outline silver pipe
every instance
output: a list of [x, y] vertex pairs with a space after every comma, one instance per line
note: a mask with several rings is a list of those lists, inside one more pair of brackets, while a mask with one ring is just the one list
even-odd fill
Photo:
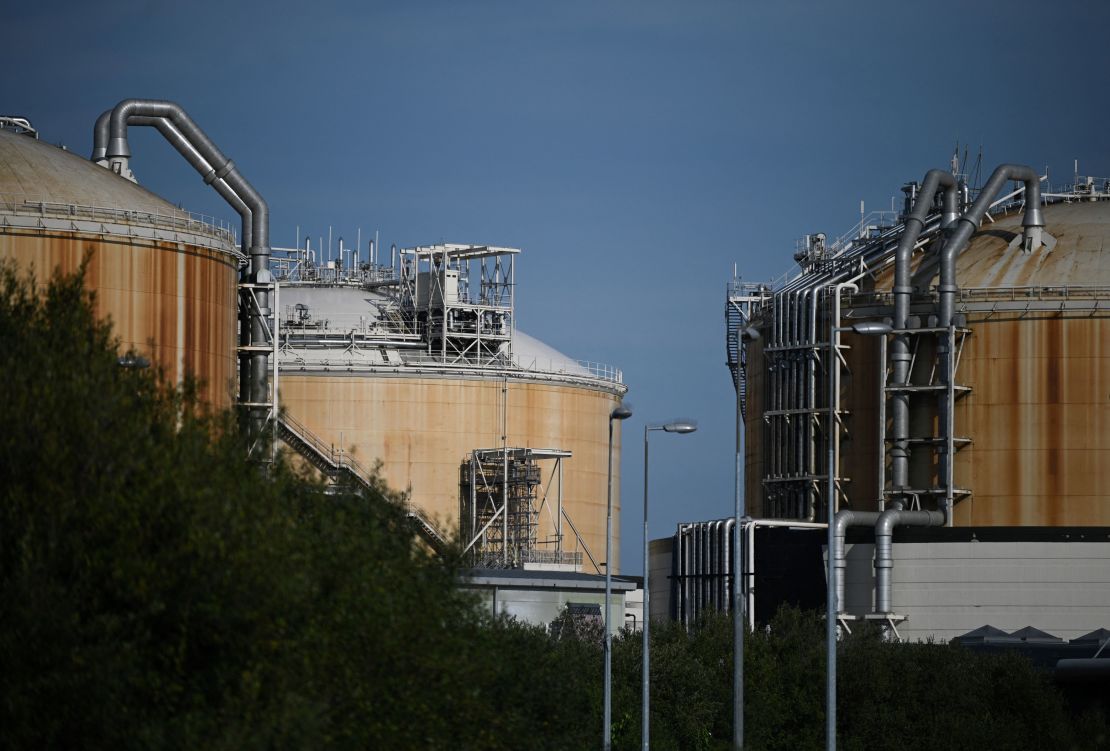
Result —
[[896, 509], [890, 509], [880, 515], [875, 525], [875, 559], [876, 591], [875, 612], [881, 614], [891, 613], [891, 571], [893, 567], [892, 546], [892, 536], [895, 526], [944, 526], [947, 515], [942, 511], [912, 511]]
[[[155, 127], [174, 148], [203, 176], [212, 172], [212, 167], [189, 142], [171, 121], [164, 117], [137, 116], [128, 118], [128, 125], [146, 126]], [[248, 256], [252, 241], [252, 212], [235, 191], [222, 178], [212, 181], [212, 186], [217, 192], [242, 218], [241, 247], [244, 254]]]
[[[240, 339], [248, 339], [252, 347], [266, 344], [266, 320], [271, 313], [268, 286], [272, 280], [269, 268], [270, 251], [268, 206], [261, 196], [182, 108], [173, 101], [126, 99], [114, 106], [108, 121], [108, 138], [105, 155], [110, 164], [120, 164], [121, 172], [126, 171], [130, 153], [127, 137], [128, 120], [135, 115], [168, 119], [211, 168], [204, 177], [206, 184], [222, 179], [251, 211], [251, 244], [248, 248], [250, 262], [248, 282], [261, 286], [244, 292], [244, 310], [248, 311], [242, 323], [244, 331]], [[249, 379], [240, 382], [240, 400], [254, 405], [268, 401], [268, 384], [269, 352], [259, 348], [241, 358], [249, 364]], [[265, 408], [251, 407], [251, 432], [260, 432], [265, 416]], [[102, 120], [98, 119], [94, 134], [102, 134]], [[248, 296], [257, 302], [257, 309], [248, 303]], [[245, 362], [240, 372], [248, 370]]]
[[[807, 408], [812, 416], [806, 420], [808, 439], [808, 469], [810, 477], [816, 477], [818, 468], [817, 464], [819, 451], [818, 444], [819, 437], [815, 422], [812, 418], [816, 405], [817, 383], [817, 372], [818, 316], [820, 287], [814, 287], [809, 290], [809, 343], [810, 349], [807, 353], [808, 371], [808, 395]], [[812, 480], [807, 487], [807, 503], [805, 521], [815, 522], [817, 498], [816, 488]]]
[[[956, 258], [963, 252], [994, 198], [1008, 180], [1019, 180], [1025, 183], [1025, 210], [1022, 224], [1025, 247], [1031, 251], [1040, 246], [1044, 220], [1041, 208], [1040, 177], [1032, 168], [1023, 165], [1003, 164], [995, 169], [974, 203], [960, 218], [952, 235], [940, 250], [940, 266], [938, 316], [938, 327], [946, 329], [952, 325], [957, 290]], [[951, 352], [947, 334], [938, 337], [937, 356], [938, 370], [949, 388], [938, 396], [938, 426], [946, 441], [938, 450], [938, 478], [949, 486], [947, 495], [951, 496], [951, 465], [954, 460], [948, 447], [953, 442], [950, 427], [951, 391], [950, 375], [952, 371]], [[946, 506], [951, 503], [946, 496]]]
[[735, 518], [730, 518], [724, 522], [722, 541], [722, 573], [719, 590], [720, 604], [721, 610], [727, 612], [732, 601], [732, 587], [734, 566], [733, 562], [735, 553], [733, 544], [734, 540]]
[[832, 557], [835, 582], [835, 611], [838, 615], [845, 613], [845, 582], [846, 560], [845, 541], [847, 528], [851, 526], [874, 526], [882, 515], [878, 512], [859, 512], [846, 509], [838, 512], [835, 516], [833, 538], [833, 548], [828, 554]]
[[[907, 326], [912, 292], [910, 264], [913, 250], [935, 201], [939, 188], [944, 187], [942, 227], [948, 227], [957, 220], [959, 201], [959, 186], [954, 176], [944, 170], [932, 169], [926, 173], [910, 213], [904, 221], [904, 229], [895, 253], [893, 328], [900, 331], [895, 337], [890, 348], [891, 380], [894, 386], [908, 386], [911, 357], [909, 335], [903, 331]], [[908, 470], [910, 462], [909, 427], [909, 392], [898, 391], [892, 396], [891, 411], [892, 430], [891, 465], [892, 490], [895, 498], [901, 498], [902, 492], [908, 485]]]
[[94, 145], [90, 160], [101, 166], [108, 167], [108, 162], [106, 154], [109, 135], [109, 122], [111, 114], [110, 109], [103, 112], [97, 119], [94, 125]]

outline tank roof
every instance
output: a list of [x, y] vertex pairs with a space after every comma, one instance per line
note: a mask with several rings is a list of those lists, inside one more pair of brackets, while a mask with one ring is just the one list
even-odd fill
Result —
[[175, 242], [206, 247], [239, 256], [236, 237], [237, 226], [182, 210], [148, 190], [74, 153], [6, 128], [0, 128], [0, 226], [22, 230], [90, 233], [96, 235]]
[[[1017, 211], [984, 222], [957, 260], [957, 283], [962, 289], [1063, 288], [1110, 288], [1110, 201], [1052, 203], [1044, 208], [1046, 246], [1026, 254], [1020, 246], [1023, 212]], [[935, 252], [915, 253], [913, 283], [919, 290], [937, 283], [938, 268]], [[894, 267], [888, 266], [876, 279], [875, 286], [877, 290], [890, 291]]]
[[[352, 285], [336, 285], [305, 283], [281, 284], [278, 315], [285, 321], [296, 316], [298, 306], [304, 306], [305, 318], [310, 318], [321, 333], [342, 334], [353, 331], [373, 331], [377, 322], [388, 328], [390, 307], [394, 303], [387, 295]], [[536, 375], [545, 373], [575, 378], [615, 380], [619, 383], [618, 370], [610, 374], [592, 370], [571, 357], [517, 328], [512, 339], [512, 361], [514, 366]], [[296, 361], [300, 364], [335, 365], [338, 360], [336, 353], [325, 349], [298, 349]], [[404, 362], [424, 360], [422, 353], [402, 346], [398, 354]], [[335, 340], [341, 345], [346, 341]]]
[[121, 177], [81, 156], [40, 140], [0, 128], [0, 197], [25, 196], [28, 200], [73, 204], [95, 207], [169, 214], [180, 211], [172, 204], [146, 189]]

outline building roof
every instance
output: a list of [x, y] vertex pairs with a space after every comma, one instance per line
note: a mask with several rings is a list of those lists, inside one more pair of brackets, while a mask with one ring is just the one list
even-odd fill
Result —
[[30, 200], [166, 214], [178, 211], [175, 206], [141, 186], [119, 176], [79, 155], [37, 139], [0, 128], [0, 196], [20, 195]]

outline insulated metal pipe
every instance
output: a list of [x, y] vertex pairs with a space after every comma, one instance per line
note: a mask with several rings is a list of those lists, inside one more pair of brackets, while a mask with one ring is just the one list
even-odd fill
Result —
[[914, 511], [895, 509], [890, 509], [880, 515], [875, 525], [875, 559], [876, 589], [875, 612], [881, 614], [892, 613], [891, 600], [891, 571], [893, 567], [892, 552], [892, 539], [893, 529], [897, 526], [945, 526], [946, 514], [942, 511]]
[[[809, 339], [808, 344], [810, 348], [806, 354], [808, 365], [808, 394], [807, 407], [809, 414], [806, 419], [807, 431], [808, 470], [811, 478], [816, 478], [818, 469], [819, 438], [815, 416], [817, 392], [817, 367], [818, 321], [820, 287], [816, 286], [809, 289]], [[805, 520], [809, 522], [815, 521], [817, 510], [817, 494], [815, 482], [811, 480], [807, 485], [807, 496]]]
[[834, 609], [838, 615], [845, 612], [845, 582], [846, 560], [845, 541], [847, 528], [851, 526], [874, 526], [882, 515], [878, 512], [859, 512], [846, 509], [838, 512], [835, 517], [832, 549], [829, 553], [833, 561], [833, 567], [835, 582], [835, 598]]
[[[948, 330], [953, 324], [955, 297], [958, 290], [956, 275], [956, 258], [963, 252], [993, 200], [1005, 183], [1010, 180], [1022, 180], [1025, 188], [1025, 210], [1022, 224], [1026, 250], [1034, 250], [1040, 246], [1044, 220], [1041, 208], [1040, 177], [1032, 168], [1023, 165], [1003, 164], [995, 169], [974, 203], [959, 219], [955, 230], [939, 252], [940, 275], [938, 289], [939, 295], [937, 328]], [[951, 381], [952, 366], [951, 331], [938, 336], [937, 351], [938, 371], [949, 388], [938, 396], [938, 425], [945, 441], [938, 452], [938, 478], [947, 485], [946, 507], [951, 505], [952, 465], [954, 458], [950, 449], [952, 442], [952, 385]], [[950, 516], [952, 509], [946, 508]]]
[[[272, 280], [269, 268], [270, 255], [268, 206], [263, 198], [179, 105], [173, 102], [158, 100], [127, 99], [120, 102], [114, 107], [108, 119], [108, 140], [104, 156], [111, 165], [119, 164], [122, 172], [126, 171], [130, 153], [127, 137], [128, 122], [131, 117], [142, 116], [168, 119], [211, 168], [204, 178], [207, 184], [222, 179], [251, 211], [251, 244], [248, 249], [250, 260], [248, 283], [259, 286], [249, 290], [243, 297], [243, 307], [247, 311], [242, 325], [249, 328], [249, 339], [252, 350], [242, 358], [249, 362], [249, 378], [241, 383], [240, 400], [251, 405], [259, 405], [269, 401], [268, 375], [269, 357], [266, 319], [270, 316], [269, 286]], [[257, 406], [251, 406], [251, 433], [259, 433], [265, 418], [264, 410]], [[102, 127], [98, 118], [97, 131]]]
[[[944, 188], [941, 228], [948, 227], [957, 220], [960, 195], [958, 183], [954, 176], [944, 170], [932, 169], [926, 173], [911, 210], [904, 223], [904, 229], [895, 253], [895, 267], [893, 289], [893, 328], [898, 331], [890, 347], [891, 381], [895, 387], [908, 385], [911, 358], [908, 332], [904, 331], [907, 327], [912, 292], [910, 263], [913, 250], [935, 202], [935, 197], [940, 188]], [[899, 497], [908, 485], [908, 471], [910, 460], [909, 433], [909, 393], [897, 390], [892, 397], [891, 411], [892, 433], [891, 460], [891, 483], [895, 497]]]
[[[170, 120], [164, 117], [133, 116], [128, 119], [128, 125], [147, 126], [156, 128], [163, 136], [202, 176], [210, 174], [213, 168], [200, 154]], [[222, 179], [216, 179], [211, 184], [216, 191], [242, 218], [241, 239], [241, 248], [245, 256], [248, 255], [252, 242], [252, 211], [234, 190]]]
[[97, 119], [94, 125], [94, 145], [90, 160], [101, 166], [107, 167], [108, 163], [106, 154], [109, 135], [109, 124], [111, 113], [110, 109], [103, 112]]

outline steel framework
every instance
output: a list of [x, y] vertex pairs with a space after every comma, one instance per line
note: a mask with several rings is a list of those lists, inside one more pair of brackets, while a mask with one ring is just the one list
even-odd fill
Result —
[[[464, 550], [473, 566], [481, 568], [517, 568], [529, 563], [581, 565], [581, 553], [564, 551], [564, 520], [570, 522], [563, 506], [562, 477], [562, 460], [571, 457], [572, 453], [561, 449], [506, 448], [474, 450], [462, 464], [460, 470], [460, 521], [462, 537], [467, 543]], [[540, 517], [545, 508], [551, 518], [552, 534], [540, 539]], [[550, 463], [546, 481], [541, 461]]]

